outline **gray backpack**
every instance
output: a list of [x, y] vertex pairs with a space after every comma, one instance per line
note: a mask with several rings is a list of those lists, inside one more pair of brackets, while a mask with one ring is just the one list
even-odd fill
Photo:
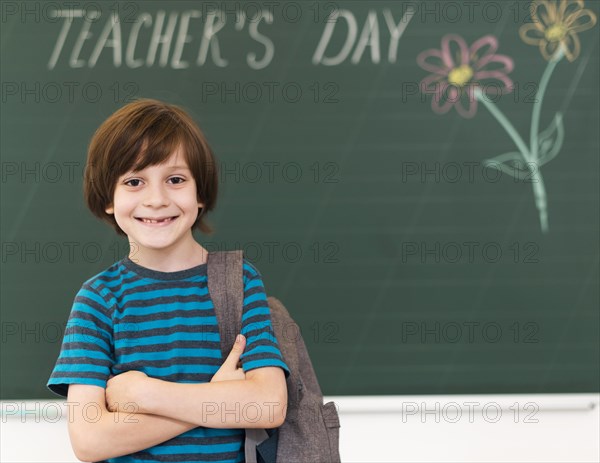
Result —
[[[323, 403], [323, 396], [301, 334], [292, 337], [282, 332], [290, 333], [289, 326], [294, 325], [294, 333], [301, 332], [281, 302], [273, 297], [268, 297], [267, 301], [269, 306], [274, 333], [284, 360], [291, 372], [287, 379], [288, 403], [286, 418], [282, 426], [275, 429], [246, 429], [245, 450], [245, 462], [250, 463], [340, 463], [339, 446], [339, 430], [340, 424], [337, 410], [334, 402]], [[222, 354], [225, 359], [232, 349], [236, 335], [241, 332], [243, 297], [243, 250], [208, 252], [208, 282], [209, 292], [214, 304], [220, 332]]]

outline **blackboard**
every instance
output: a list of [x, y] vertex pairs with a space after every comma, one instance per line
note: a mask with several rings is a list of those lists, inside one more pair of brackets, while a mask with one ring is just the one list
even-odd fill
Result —
[[[221, 186], [217, 209], [209, 217], [216, 234], [196, 237], [207, 249], [243, 249], [262, 274], [267, 293], [282, 299], [299, 324], [325, 395], [338, 395], [598, 392], [599, 388], [599, 103], [598, 2], [585, 1], [585, 11], [566, 10], [562, 17], [570, 26], [551, 24], [542, 6], [532, 17], [529, 2], [404, 2], [354, 1], [238, 2], [121, 2], [2, 2], [2, 86], [1, 151], [2, 310], [1, 399], [53, 397], [45, 385], [56, 359], [73, 298], [83, 282], [128, 254], [127, 243], [85, 209], [82, 197], [82, 177], [88, 143], [97, 126], [118, 108], [138, 97], [156, 98], [185, 107], [204, 130], [220, 162]], [[556, 62], [544, 52], [569, 51]], [[421, 82], [433, 74], [434, 92]], [[538, 18], [538, 36], [530, 27]], [[438, 98], [444, 83], [453, 83]]]

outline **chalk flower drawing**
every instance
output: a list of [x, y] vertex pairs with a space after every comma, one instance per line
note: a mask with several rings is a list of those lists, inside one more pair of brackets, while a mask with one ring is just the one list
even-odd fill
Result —
[[[542, 233], [549, 232], [547, 197], [540, 167], [556, 157], [560, 151], [564, 138], [564, 130], [561, 112], [557, 112], [547, 128], [540, 132], [539, 125], [542, 104], [548, 83], [556, 65], [565, 55], [571, 63], [579, 56], [581, 46], [577, 33], [592, 27], [597, 23], [594, 13], [584, 8], [584, 0], [563, 0], [557, 1], [541, 0], [530, 5], [532, 22], [522, 26], [518, 32], [525, 43], [539, 46], [543, 57], [548, 61], [538, 86], [532, 112], [529, 147], [524, 141], [513, 125], [488, 97], [492, 93], [477, 80], [486, 77], [493, 77], [503, 82], [507, 91], [512, 90], [512, 83], [506, 74], [513, 69], [510, 58], [495, 54], [498, 40], [492, 36], [481, 37], [469, 49], [468, 62], [465, 57], [466, 44], [462, 38], [453, 34], [446, 35], [442, 40], [442, 50], [427, 50], [418, 55], [417, 62], [423, 69], [435, 73], [421, 80], [421, 91], [425, 93], [435, 93], [437, 98], [440, 92], [445, 93], [446, 98], [454, 97], [452, 101], [441, 106], [432, 101], [432, 109], [439, 114], [447, 112], [454, 102], [458, 112], [465, 117], [472, 117], [476, 111], [476, 101], [481, 102], [504, 129], [516, 145], [517, 151], [508, 152], [484, 161], [485, 166], [495, 168], [520, 180], [528, 180], [532, 185], [535, 203], [539, 217]], [[468, 110], [461, 110], [457, 100], [458, 90], [446, 92], [448, 85], [455, 85], [462, 91], [466, 86], [471, 105]], [[485, 64], [493, 61], [504, 63], [504, 69], [492, 71], [481, 70]], [[448, 44], [453, 40], [459, 45], [460, 53], [456, 60], [451, 59]], [[490, 49], [479, 58], [473, 52], [482, 43], [490, 44]], [[426, 60], [432, 56], [443, 61], [437, 67]], [[431, 84], [440, 82], [435, 91], [431, 91]]]
[[[482, 87], [487, 95], [512, 92], [513, 82], [507, 75], [513, 70], [513, 60], [507, 56], [496, 54], [498, 42], [494, 36], [488, 35], [480, 38], [469, 47], [466, 42], [461, 36], [454, 34], [448, 34], [442, 38], [441, 49], [433, 49], [425, 50], [417, 56], [417, 61], [420, 67], [433, 73], [421, 80], [420, 87], [424, 93], [433, 93], [432, 104], [433, 111], [439, 114], [444, 114], [454, 107], [460, 115], [466, 118], [471, 118], [477, 113], [477, 100], [475, 96], [475, 90], [478, 86]], [[452, 56], [452, 50], [456, 50], [456, 57]]]
[[584, 0], [572, 1], [561, 0], [559, 5], [555, 1], [542, 0], [538, 3], [533, 3], [530, 8], [533, 22], [523, 25], [519, 30], [520, 37], [527, 44], [539, 46], [542, 55], [548, 62], [561, 45], [568, 61], [572, 62], [579, 56], [581, 47], [577, 33], [592, 28], [596, 22], [596, 18], [593, 12], [583, 8]]

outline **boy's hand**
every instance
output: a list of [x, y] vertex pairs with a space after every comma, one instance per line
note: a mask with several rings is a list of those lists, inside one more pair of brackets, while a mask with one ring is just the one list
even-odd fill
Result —
[[240, 334], [239, 336], [241, 340], [235, 342], [233, 347], [229, 355], [219, 369], [212, 378], [210, 382], [214, 382], [236, 380], [245, 380], [245, 374], [240, 364], [239, 359], [245, 348], [246, 342], [246, 338]]
[[145, 373], [138, 371], [131, 370], [109, 378], [105, 392], [106, 401], [108, 410], [112, 412], [120, 411], [129, 412], [139, 412], [139, 402], [141, 399], [142, 384], [149, 379]]

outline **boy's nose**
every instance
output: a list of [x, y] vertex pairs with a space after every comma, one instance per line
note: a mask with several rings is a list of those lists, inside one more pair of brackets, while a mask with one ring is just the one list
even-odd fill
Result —
[[149, 186], [146, 190], [146, 194], [143, 201], [144, 205], [156, 207], [168, 204], [168, 197], [167, 193], [161, 185], [155, 186]]

